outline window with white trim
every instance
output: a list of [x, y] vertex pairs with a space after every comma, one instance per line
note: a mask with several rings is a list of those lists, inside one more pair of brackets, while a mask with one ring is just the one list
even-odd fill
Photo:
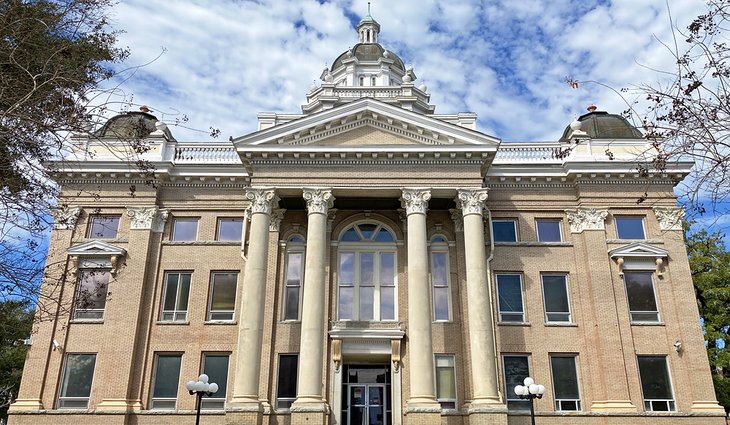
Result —
[[216, 240], [221, 241], [241, 241], [242, 236], [243, 222], [243, 218], [218, 218], [217, 223], [217, 227]]
[[436, 397], [442, 409], [456, 409], [456, 387], [455, 364], [455, 359], [454, 355], [435, 355], [435, 368], [436, 390]]
[[556, 411], [581, 411], [581, 403], [578, 378], [576, 364], [576, 356], [572, 355], [550, 355], [554, 398]]
[[396, 246], [393, 234], [379, 223], [365, 222], [352, 225], [343, 232], [340, 239], [338, 255], [338, 320], [373, 321], [395, 321], [397, 316], [396, 283]]
[[565, 274], [542, 274], [541, 276], [543, 291], [545, 314], [545, 319], [546, 323], [568, 323], [572, 322], [571, 315], [567, 277]]
[[77, 320], [92, 320], [103, 319], [111, 274], [111, 270], [90, 270], [86, 269], [80, 271], [75, 295], [74, 310], [73, 318]]
[[304, 263], [305, 245], [303, 236], [296, 235], [289, 238], [286, 248], [285, 269], [285, 283], [283, 309], [283, 320], [300, 320], [301, 292], [303, 281]]
[[449, 251], [448, 243], [445, 237], [438, 235], [431, 238], [430, 253], [430, 257], [433, 309], [433, 317], [435, 321], [451, 321], [450, 278]]
[[652, 273], [647, 271], [624, 271], [624, 279], [628, 301], [630, 316], [632, 322], [659, 322], [659, 316]]
[[173, 221], [173, 226], [171, 240], [176, 241], [193, 241], [197, 240], [198, 222], [198, 218], [175, 218]]
[[524, 379], [530, 375], [529, 361], [527, 355], [503, 355], [503, 365], [505, 389], [507, 404], [509, 410], [528, 410], [530, 405], [528, 400], [520, 399], [514, 390], [517, 385], [523, 385]]
[[180, 371], [182, 354], [157, 354], [155, 358], [155, 364], [152, 393], [150, 409], [157, 410], [174, 410], [176, 407], [178, 388], [180, 385]]
[[165, 275], [165, 283], [163, 297], [163, 302], [161, 316], [161, 321], [187, 321], [188, 300], [190, 290], [191, 276], [191, 272], [167, 272]]
[[639, 216], [614, 216], [618, 239], [641, 240], [645, 239], [645, 233], [643, 221], [643, 217]]
[[537, 231], [538, 241], [543, 242], [558, 242], [562, 241], [562, 237], [561, 220], [557, 219], [536, 219], [536, 227]]
[[666, 356], [638, 356], [638, 363], [644, 403], [644, 407], [646, 411], [672, 411], [676, 410]]
[[278, 369], [277, 390], [276, 409], [289, 409], [296, 398], [297, 377], [298, 369], [298, 354], [280, 354], [279, 357]]
[[64, 367], [58, 400], [58, 409], [87, 409], [92, 386], [95, 367], [96, 354], [84, 353], [68, 353], [65, 357]]
[[492, 222], [492, 232], [493, 238], [495, 242], [517, 242], [518, 237], [517, 232], [517, 219], [494, 219]]
[[525, 322], [522, 289], [522, 275], [514, 273], [507, 274], [505, 273], [498, 273], [496, 279], [498, 296], [499, 316], [499, 321], [504, 322]]
[[211, 274], [211, 280], [209, 309], [207, 321], [232, 321], [234, 318], [237, 282], [238, 276], [238, 272], [216, 272]]
[[116, 215], [92, 215], [89, 220], [89, 224], [87, 238], [100, 239], [113, 239], [117, 237], [120, 219], [120, 216]]
[[225, 406], [227, 387], [229, 360], [230, 355], [227, 353], [211, 353], [203, 353], [203, 358], [202, 373], [206, 374], [209, 378], [209, 382], [215, 382], [218, 386], [218, 391], [210, 396], [201, 398], [201, 409], [210, 410], [223, 410]]

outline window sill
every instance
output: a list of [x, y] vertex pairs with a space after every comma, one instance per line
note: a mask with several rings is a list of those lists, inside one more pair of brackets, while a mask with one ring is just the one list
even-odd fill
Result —
[[659, 322], [631, 322], [630, 324], [633, 326], [665, 326], [665, 323], [661, 321], [657, 321]]
[[188, 325], [191, 323], [188, 321], [163, 321], [159, 320], [155, 323], [158, 325]]
[[526, 247], [547, 247], [551, 246], [562, 247], [572, 247], [574, 243], [565, 241], [555, 242], [526, 241], [520, 241], [518, 242], [495, 242], [495, 246], [503, 246]]
[[238, 321], [232, 320], [210, 320], [203, 323], [206, 325], [236, 325]]
[[545, 325], [547, 327], [578, 327], [577, 323], [569, 322], [546, 322]]
[[186, 241], [180, 240], [169, 240], [165, 241], [161, 241], [163, 246], [212, 246], [240, 246], [242, 241], [226, 241], [204, 240], [190, 240]]
[[516, 326], [521, 327], [519, 326], [527, 327], [531, 326], [530, 322], [498, 322], [497, 324], [501, 326]]
[[297, 324], [301, 324], [301, 319], [296, 319], [298, 320], [280, 320], [279, 323], [282, 324], [293, 324], [291, 325]]
[[455, 322], [452, 320], [436, 320], [432, 321], [432, 324], [452, 324]]
[[72, 319], [68, 322], [71, 324], [102, 324], [104, 323], [104, 319], [80, 319], [76, 318], [78, 319]]

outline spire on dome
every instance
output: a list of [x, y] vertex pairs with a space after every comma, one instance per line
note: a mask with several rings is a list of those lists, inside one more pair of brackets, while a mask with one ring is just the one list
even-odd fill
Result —
[[378, 42], [377, 37], [380, 30], [380, 26], [370, 14], [370, 2], [368, 2], [368, 14], [364, 17], [361, 20], [356, 27], [356, 29], [359, 35], [359, 39], [360, 43], [367, 44], [377, 44]]

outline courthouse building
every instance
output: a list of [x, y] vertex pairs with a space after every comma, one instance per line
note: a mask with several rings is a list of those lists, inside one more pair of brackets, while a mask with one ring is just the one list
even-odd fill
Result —
[[[65, 194], [56, 213], [48, 260], [62, 284], [55, 289], [63, 301], [54, 322], [38, 323], [28, 355], [19, 396], [11, 410], [10, 424], [193, 424], [196, 398], [186, 391], [186, 382], [205, 372], [220, 390], [203, 400], [201, 423], [281, 425], [529, 424], [529, 402], [518, 397], [514, 388], [530, 375], [546, 392], [534, 405], [538, 424], [723, 424], [724, 412], [715, 399], [685, 248], [674, 186], [688, 174], [692, 163], [671, 163], [661, 173], [642, 166], [656, 154], [641, 133], [620, 116], [592, 109], [565, 129], [555, 128], [555, 141], [508, 143], [478, 131], [474, 113], [437, 114], [425, 86], [417, 86], [414, 71], [377, 41], [381, 26], [368, 14], [356, 27], [359, 43], [341, 54], [308, 92], [300, 113], [260, 113], [258, 131], [221, 143], [181, 142], [147, 110], [117, 115], [92, 134], [74, 136], [75, 150], [53, 173]], [[150, 147], [140, 156], [156, 168], [154, 185], [127, 159], [128, 142], [139, 137]]]

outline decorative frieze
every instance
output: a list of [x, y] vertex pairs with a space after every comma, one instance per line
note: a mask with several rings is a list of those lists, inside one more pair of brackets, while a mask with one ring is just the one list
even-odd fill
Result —
[[269, 228], [269, 232], [279, 232], [280, 228], [281, 221], [283, 220], [284, 214], [286, 211], [286, 209], [280, 208], [275, 208], [271, 213]]
[[583, 208], [579, 208], [575, 210], [565, 210], [568, 220], [570, 224], [572, 233], [581, 233], [585, 230], [605, 230], [605, 220], [608, 214], [607, 209]]
[[402, 190], [401, 202], [401, 206], [405, 208], [406, 212], [406, 215], [417, 214], [426, 214], [428, 207], [428, 202], [431, 197], [431, 193], [430, 189], [414, 189], [406, 188]]
[[79, 216], [81, 211], [81, 207], [60, 207], [58, 208], [52, 208], [51, 213], [54, 219], [53, 229], [58, 230], [69, 230], [74, 229]]
[[335, 198], [332, 194], [332, 190], [327, 188], [303, 188], [303, 197], [306, 202], [308, 214], [327, 214], [329, 209], [333, 207]]
[[245, 192], [245, 198], [251, 202], [250, 210], [252, 214], [260, 213], [267, 214], [271, 214], [272, 210], [278, 204], [279, 198], [276, 194], [274, 188], [247, 188]]
[[683, 230], [682, 226], [685, 216], [685, 209], [678, 207], [654, 207], [653, 210], [660, 225], [660, 229], [664, 231], [669, 230]]
[[150, 230], [156, 233], [160, 233], [164, 231], [164, 228], [169, 212], [156, 206], [149, 207], [127, 207], [127, 214], [131, 219], [130, 230]]
[[465, 216], [473, 214], [483, 215], [483, 212], [488, 195], [489, 188], [484, 188], [480, 189], [459, 189], [456, 200], [458, 206], [462, 211], [462, 215]]

